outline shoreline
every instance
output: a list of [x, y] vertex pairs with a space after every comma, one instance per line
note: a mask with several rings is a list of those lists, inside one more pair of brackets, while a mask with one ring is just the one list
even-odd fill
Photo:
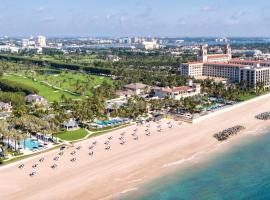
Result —
[[[184, 124], [180, 126], [175, 121], [173, 129], [169, 129], [166, 125], [167, 120], [163, 120], [162, 125], [164, 128], [161, 133], [157, 132], [155, 123], [151, 123], [152, 136], [144, 136], [145, 126], [138, 126], [140, 139], [135, 142], [130, 135], [136, 126], [131, 126], [126, 128], [102, 135], [94, 139], [99, 141], [94, 156], [90, 158], [87, 153], [89, 142], [94, 138], [80, 142], [74, 146], [82, 145], [82, 149], [78, 153], [76, 163], [71, 163], [69, 152], [75, 149], [67, 149], [64, 157], [57, 161], [59, 167], [54, 170], [50, 168], [51, 164], [56, 163], [51, 159], [55, 156], [55, 152], [50, 152], [45, 155], [41, 155], [23, 162], [25, 166], [23, 170], [18, 169], [16, 165], [0, 170], [0, 179], [5, 181], [5, 185], [0, 188], [0, 195], [5, 199], [64, 199], [118, 199], [123, 195], [133, 192], [142, 185], [154, 179], [172, 172], [176, 170], [178, 171], [187, 166], [195, 160], [199, 162], [210, 159], [214, 152], [223, 152], [230, 149], [232, 145], [240, 143], [242, 138], [253, 133], [261, 132], [270, 126], [270, 122], [257, 120], [254, 116], [269, 109], [268, 103], [270, 96], [265, 97], [249, 102], [244, 105], [194, 124]], [[213, 136], [214, 133], [238, 124], [247, 127], [244, 131], [224, 142], [218, 142]], [[31, 166], [36, 162], [37, 158], [42, 156], [46, 158], [45, 162], [39, 166], [36, 177], [31, 178], [27, 175], [32, 171]], [[104, 150], [104, 143], [109, 135], [114, 135], [114, 140], [111, 145], [112, 149], [109, 151]], [[127, 137], [127, 144], [123, 146], [119, 144], [118, 139], [119, 134], [125, 130]]]
[[[140, 195], [136, 195], [135, 191], [141, 192], [139, 191], [143, 186], [154, 183], [156, 181], [162, 179], [162, 177], [173, 175], [174, 173], [181, 174], [187, 172], [188, 168], [191, 168], [197, 165], [201, 166], [198, 168], [206, 168], [220, 156], [224, 156], [225, 154], [230, 152], [231, 148], [234, 148], [238, 144], [242, 145], [241, 139], [247, 139], [247, 137], [251, 138], [256, 137], [259, 135], [264, 135], [266, 134], [264, 130], [261, 130], [261, 132], [251, 133], [247, 133], [251, 130], [231, 138], [227, 141], [216, 144], [210, 147], [200, 151], [193, 154], [188, 157], [178, 160], [173, 161], [168, 163], [164, 163], [164, 164], [160, 166], [162, 172], [161, 174], [149, 177], [141, 182], [142, 180], [137, 184], [130, 186], [132, 188], [127, 188], [124, 190], [119, 192], [116, 199], [122, 199], [126, 200], [129, 197], [137, 196], [140, 197]], [[112, 199], [110, 195], [101, 200], [107, 200]], [[270, 125], [267, 125], [268, 130], [270, 127]], [[255, 131], [250, 132], [256, 132]]]

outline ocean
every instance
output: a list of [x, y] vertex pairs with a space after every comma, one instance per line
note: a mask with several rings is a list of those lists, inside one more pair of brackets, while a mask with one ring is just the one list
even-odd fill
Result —
[[195, 163], [188, 168], [156, 179], [148, 183], [146, 183], [135, 191], [126, 194], [121, 200], [270, 200], [270, 131], [267, 133], [247, 136], [242, 139], [241, 144], [234, 144], [232, 148], [224, 153], [219, 153], [205, 163]]

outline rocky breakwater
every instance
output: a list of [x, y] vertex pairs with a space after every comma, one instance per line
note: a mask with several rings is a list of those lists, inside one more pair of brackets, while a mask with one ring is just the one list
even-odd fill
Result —
[[217, 139], [218, 141], [222, 141], [226, 140], [230, 137], [234, 135], [236, 135], [241, 131], [245, 129], [245, 127], [240, 125], [235, 125], [237, 126], [234, 126], [230, 128], [224, 130], [214, 134], [213, 137]]
[[256, 119], [263, 120], [270, 120], [270, 112], [264, 112], [262, 113], [261, 113], [255, 116]]

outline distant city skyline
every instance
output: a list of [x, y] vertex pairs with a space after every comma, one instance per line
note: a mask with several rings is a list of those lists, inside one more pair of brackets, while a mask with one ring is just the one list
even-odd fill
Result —
[[222, 37], [226, 36], [230, 37], [235, 36], [252, 37], [250, 36], [270, 37], [270, 14], [268, 11], [270, 8], [270, 2], [266, 0], [257, 1], [253, 0], [169, 0], [165, 1], [157, 0], [136, 0], [132, 1], [124, 0], [56, 0], [0, 0], [0, 36], [21, 36], [26, 37], [30, 35], [44, 35], [48, 37], [57, 36], [79, 36], [88, 37], [106, 36], [110, 37], [131, 36], [186, 37], [205, 37], [209, 36]]

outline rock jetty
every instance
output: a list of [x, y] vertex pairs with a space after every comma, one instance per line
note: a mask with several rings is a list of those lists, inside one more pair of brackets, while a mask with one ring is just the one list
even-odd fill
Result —
[[213, 135], [213, 137], [217, 139], [218, 141], [222, 141], [226, 140], [230, 137], [237, 134], [241, 131], [245, 129], [245, 127], [240, 125], [235, 125], [237, 126], [234, 126], [230, 128], [224, 130]]
[[263, 113], [256, 115], [255, 118], [261, 120], [270, 120], [270, 112], [263, 112]]

